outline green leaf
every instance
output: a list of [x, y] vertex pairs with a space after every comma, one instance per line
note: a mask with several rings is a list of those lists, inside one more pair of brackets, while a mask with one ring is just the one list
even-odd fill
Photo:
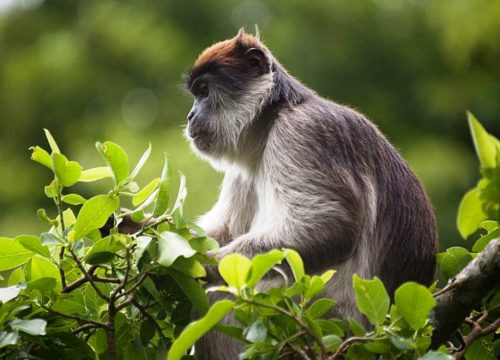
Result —
[[133, 180], [138, 174], [148, 159], [151, 153], [152, 147], [150, 142], [148, 147], [141, 157], [137, 164], [133, 170], [130, 175], [130, 180]]
[[291, 269], [295, 279], [297, 282], [301, 281], [305, 273], [304, 268], [304, 266], [302, 260], [300, 256], [295, 250], [287, 249], [285, 251], [285, 256], [288, 263]]
[[17, 333], [13, 332], [9, 332], [1, 331], [0, 334], [0, 349], [7, 346], [16, 344], [19, 337]]
[[[91, 284], [86, 284], [84, 291], [84, 302], [87, 312], [88, 316], [94, 319], [99, 319], [101, 309], [101, 305], [106, 304], [106, 301], [99, 296]], [[96, 286], [100, 289], [102, 293], [107, 294], [111, 293], [111, 288], [110, 284], [106, 283], [97, 283]], [[105, 306], [102, 310], [104, 311]]]
[[61, 241], [59, 238], [52, 234], [47, 232], [45, 232], [41, 234], [41, 243], [43, 246], [50, 245], [56, 245], [61, 243]]
[[139, 223], [145, 219], [145, 215], [144, 211], [141, 210], [133, 212], [130, 216], [131, 220], [137, 223]]
[[71, 240], [77, 240], [82, 238], [92, 231], [100, 228], [105, 224], [108, 219], [119, 206], [119, 202], [118, 198], [105, 195], [98, 195], [86, 201], [80, 210], [70, 236]]
[[159, 256], [157, 262], [161, 265], [167, 267], [171, 266], [178, 257], [182, 256], [188, 258], [196, 254], [196, 251], [190, 246], [189, 242], [180, 235], [176, 233], [168, 231], [163, 231], [160, 235], [158, 239], [158, 246]]
[[82, 171], [79, 181], [80, 182], [91, 182], [99, 180], [106, 178], [111, 178], [113, 177], [113, 173], [111, 169], [110, 168], [106, 166], [107, 167], [97, 167], [89, 169]]
[[0, 288], [0, 301], [1, 303], [5, 303], [15, 298], [19, 295], [21, 288], [20, 288], [16, 285], [4, 288]]
[[217, 324], [234, 306], [234, 302], [227, 299], [214, 303], [204, 317], [188, 325], [173, 343], [168, 353], [167, 359], [172, 360], [181, 360], [186, 353], [194, 344], [200, 338]]
[[23, 268], [22, 267], [18, 267], [10, 273], [10, 274], [7, 285], [11, 286], [18, 285], [22, 282], [25, 282], [25, 273]]
[[117, 242], [115, 236], [109, 236], [99, 240], [93, 244], [86, 256], [86, 262], [89, 264], [97, 264], [108, 263], [114, 259], [114, 253], [122, 249], [122, 247], [118, 241]]
[[27, 249], [17, 242], [12, 239], [0, 237], [0, 271], [3, 271], [11, 269], [23, 264], [29, 260], [33, 256], [33, 252]]
[[142, 189], [133, 196], [132, 201], [133, 206], [137, 206], [143, 203], [153, 192], [157, 187], [160, 182], [160, 178], [155, 178]]
[[327, 335], [322, 338], [323, 342], [329, 351], [333, 352], [338, 349], [338, 348], [342, 342], [342, 340], [339, 336], [335, 335]]
[[73, 194], [64, 195], [62, 198], [62, 201], [70, 205], [79, 205], [84, 204], [87, 200], [82, 196], [78, 194], [73, 193]]
[[172, 267], [193, 278], [201, 278], [206, 276], [206, 271], [202, 264], [194, 258], [190, 258], [178, 257], [174, 263], [173, 263]]
[[340, 337], [344, 337], [345, 334], [343, 329], [341, 327], [331, 320], [319, 319], [317, 319], [316, 322], [321, 328], [323, 332], [324, 333], [328, 335], [336, 335]]
[[81, 165], [74, 161], [68, 161], [64, 155], [57, 153], [52, 153], [51, 157], [53, 165], [54, 172], [59, 183], [66, 187], [71, 186], [77, 183], [81, 175], [82, 169]]
[[140, 330], [140, 337], [141, 343], [143, 346], [147, 346], [148, 344], [153, 338], [156, 333], [155, 321], [151, 319], [147, 319], [141, 323]]
[[408, 339], [403, 337], [395, 336], [391, 336], [390, 339], [391, 342], [397, 349], [402, 350], [412, 350], [416, 349], [416, 344], [410, 339]]
[[325, 286], [325, 284], [322, 279], [322, 278], [316, 275], [313, 275], [311, 279], [309, 286], [306, 290], [304, 294], [305, 299], [309, 300], [313, 298], [324, 290]]
[[455, 358], [451, 355], [444, 353], [435, 351], [431, 351], [418, 358], [418, 360], [455, 360]]
[[36, 162], [47, 167], [47, 168], [52, 169], [52, 161], [50, 155], [47, 151], [42, 148], [38, 146], [34, 146], [36, 147], [31, 147], [30, 150], [32, 150], [31, 159]]
[[56, 291], [60, 291], [61, 289], [60, 275], [59, 272], [58, 267], [49, 260], [36, 255], [32, 257], [30, 265], [30, 278], [29, 278], [31, 282], [44, 278], [50, 278], [55, 279], [56, 283]]
[[56, 180], [53, 180], [49, 185], [44, 187], [44, 192], [47, 197], [52, 199], [57, 197], [59, 193], [59, 188]]
[[246, 340], [252, 343], [262, 342], [266, 340], [267, 334], [267, 329], [265, 325], [259, 320], [257, 320], [250, 325], [246, 331], [245, 336]]
[[468, 360], [492, 360], [496, 359], [494, 358], [488, 348], [491, 346], [491, 340], [487, 341], [483, 336], [483, 338], [479, 338], [473, 341], [468, 348], [465, 354], [465, 358]]
[[47, 322], [42, 319], [35, 319], [27, 320], [13, 319], [9, 324], [11, 328], [15, 330], [24, 332], [31, 335], [46, 335], [46, 328]]
[[325, 285], [327, 283], [328, 283], [336, 272], [335, 270], [328, 270], [325, 272], [320, 276]]
[[129, 168], [128, 157], [122, 147], [112, 142], [107, 141], [102, 144], [98, 142], [96, 146], [98, 150], [104, 158], [112, 170], [116, 185], [117, 185], [126, 179], [129, 175]]
[[487, 220], [481, 223], [479, 227], [482, 229], [486, 230], [487, 232], [488, 233], [492, 231], [493, 231], [499, 227], [499, 223], [497, 221]]
[[437, 261], [443, 273], [448, 280], [454, 277], [473, 259], [469, 251], [464, 248], [460, 247], [450, 247], [445, 252], [437, 254]]
[[19, 243], [25, 248], [33, 252], [48, 258], [50, 257], [50, 252], [48, 248], [48, 247], [42, 245], [41, 243], [41, 239], [40, 238], [36, 236], [26, 235], [20, 235], [15, 238], [15, 240]]
[[31, 281], [27, 283], [27, 286], [29, 290], [38, 290], [42, 293], [48, 293], [53, 290], [57, 288], [57, 282], [55, 278], [50, 277], [43, 277], [38, 279]]
[[289, 297], [293, 297], [297, 295], [305, 292], [308, 288], [306, 285], [301, 282], [295, 282], [294, 284], [287, 289], [286, 288], [285, 295]]
[[399, 312], [410, 326], [413, 330], [417, 330], [425, 326], [427, 321], [429, 312], [433, 309], [436, 304], [436, 302], [431, 293], [425, 286], [413, 282], [409, 282], [400, 286], [395, 293], [395, 303]]
[[383, 323], [389, 310], [390, 302], [389, 296], [382, 282], [379, 278], [375, 277], [371, 280], [366, 280], [361, 278], [354, 274], [353, 277], [353, 284], [355, 291], [356, 299], [356, 303], [360, 312], [364, 314], [373, 325], [379, 325]]
[[389, 352], [391, 348], [391, 346], [388, 342], [384, 341], [375, 341], [365, 344], [364, 343], [364, 348], [369, 351], [373, 353], [381, 354]]
[[500, 227], [497, 228], [491, 231], [486, 235], [482, 236], [481, 238], [476, 241], [472, 249], [475, 252], [481, 252], [487, 246], [490, 241], [499, 237], [500, 237]]
[[275, 266], [281, 263], [284, 257], [284, 252], [274, 249], [269, 252], [264, 254], [259, 254], [255, 256], [252, 260], [251, 272], [249, 277], [246, 283], [248, 287], [252, 288], [256, 286], [263, 276]]
[[190, 240], [191, 245], [197, 252], [201, 253], [205, 253], [210, 250], [214, 250], [219, 248], [219, 245], [215, 239], [208, 237], [202, 237], [200, 238], [195, 238]]
[[332, 308], [336, 303], [334, 300], [326, 298], [321, 298], [314, 302], [305, 312], [306, 315], [313, 319], [316, 319], [322, 316]]
[[66, 314], [75, 314], [86, 315], [87, 310], [86, 309], [83, 296], [80, 290], [71, 292], [71, 294], [62, 294], [58, 296], [56, 302], [52, 305], [52, 309]]
[[349, 328], [355, 336], [364, 336], [366, 332], [366, 331], [362, 324], [360, 323], [356, 320], [350, 317], [349, 317], [347, 321], [348, 321]]
[[494, 139], [488, 134], [484, 128], [471, 112], [467, 112], [468, 120], [471, 133], [476, 151], [482, 167], [485, 168], [496, 168], [496, 145]]
[[236, 253], [227, 255], [220, 260], [218, 267], [219, 272], [222, 277], [228, 285], [238, 289], [242, 288], [246, 281], [252, 265], [251, 261], [246, 257], [240, 254]]
[[44, 132], [47, 139], [50, 147], [52, 151], [52, 153], [56, 153], [60, 154], [61, 153], [59, 148], [55, 140], [52, 135], [48, 129], [44, 129]]
[[480, 188], [474, 188], [465, 194], [460, 203], [457, 218], [457, 227], [461, 236], [465, 239], [476, 231], [477, 231], [480, 223], [487, 219], [487, 215], [483, 212], [483, 203], [480, 197]]
[[172, 216], [176, 227], [181, 228], [183, 224], [183, 208], [185, 199], [187, 195], [186, 180], [184, 174], [180, 173], [180, 182], [178, 195], [172, 211]]
[[[74, 225], [76, 221], [76, 219], [72, 209], [68, 208], [67, 209], [63, 211], [63, 218], [66, 229]], [[56, 220], [58, 224], [58, 228], [59, 232], [62, 232], [61, 226], [60, 216], [56, 216]]]
[[37, 216], [39, 219], [41, 221], [46, 224], [52, 225], [56, 225], [57, 223], [57, 221], [50, 219], [47, 214], [45, 209], [41, 208], [37, 210]]

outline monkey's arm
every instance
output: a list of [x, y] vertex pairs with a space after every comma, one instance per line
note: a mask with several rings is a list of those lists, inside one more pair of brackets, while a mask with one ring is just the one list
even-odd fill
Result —
[[308, 172], [305, 168], [306, 173], [302, 174], [295, 173], [295, 178], [281, 178], [280, 182], [271, 182], [262, 187], [257, 189], [259, 208], [249, 231], [219, 249], [216, 255], [220, 258], [229, 253], [241, 253], [249, 257], [276, 248], [291, 248], [297, 250], [303, 258], [308, 271], [315, 272], [349, 258], [355, 251], [360, 240], [363, 213], [359, 190], [350, 181], [349, 176], [344, 175], [332, 182], [332, 178], [325, 184], [324, 175]]
[[254, 191], [252, 183], [246, 179], [240, 174], [230, 170], [226, 172], [218, 200], [211, 210], [204, 215], [198, 220], [198, 224], [207, 231], [208, 235], [216, 239], [222, 246], [228, 243], [233, 237], [248, 231], [255, 207]]

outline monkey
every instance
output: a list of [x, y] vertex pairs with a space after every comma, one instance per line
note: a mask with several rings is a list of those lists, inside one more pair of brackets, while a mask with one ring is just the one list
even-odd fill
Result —
[[[289, 74], [259, 38], [241, 29], [234, 38], [216, 43], [201, 53], [186, 76], [186, 87], [195, 100], [187, 116], [185, 134], [194, 152], [224, 174], [219, 197], [213, 208], [199, 219], [198, 224], [222, 245], [213, 255], [219, 259], [230, 253], [239, 253], [249, 257], [277, 248], [295, 249], [302, 257], [306, 271], [312, 274], [334, 268], [337, 272], [323, 294], [337, 300], [336, 315], [363, 319], [356, 308], [352, 279], [354, 273], [364, 278], [380, 277], [391, 296], [400, 284], [411, 280], [429, 286], [434, 277], [437, 242], [436, 222], [430, 202], [421, 184], [409, 166], [374, 124], [358, 111], [322, 97]], [[221, 334], [208, 334], [195, 349], [201, 359], [237, 359], [242, 347]], [[209, 281], [217, 281], [212, 268]]]

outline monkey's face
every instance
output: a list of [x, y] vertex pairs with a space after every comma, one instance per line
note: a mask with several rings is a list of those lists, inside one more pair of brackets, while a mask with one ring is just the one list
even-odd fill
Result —
[[254, 38], [240, 32], [236, 38], [214, 45], [206, 50], [201, 54], [187, 78], [186, 85], [194, 98], [194, 103], [188, 115], [188, 122], [185, 133], [196, 151], [211, 158], [220, 159], [227, 155], [235, 154], [238, 150], [238, 143], [245, 129], [258, 115], [272, 87], [273, 81], [269, 58], [264, 47]]

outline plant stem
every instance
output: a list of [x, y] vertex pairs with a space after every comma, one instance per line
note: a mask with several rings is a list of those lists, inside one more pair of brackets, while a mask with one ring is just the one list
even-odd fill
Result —
[[[63, 237], [63, 240], [65, 240], [64, 237], [65, 226], [63, 213], [62, 202], [62, 197], [61, 195], [62, 187], [55, 200], [58, 211], [60, 221], [61, 225], [61, 233]], [[62, 286], [64, 289], [66, 286], [66, 282], [65, 275], [64, 271], [62, 267], [63, 259], [64, 261], [65, 246], [62, 246], [59, 253], [59, 267], [58, 265], [61, 280]]]
[[95, 327], [103, 328], [107, 328], [107, 324], [106, 323], [102, 323], [97, 321], [85, 318], [78, 315], [70, 314], [63, 313], [52, 309], [42, 305], [43, 308], [49, 312], [53, 314], [57, 315], [71, 319], [83, 322], [87, 324], [91, 324]]
[[463, 359], [468, 348], [473, 341], [477, 339], [495, 331], [500, 327], [500, 318], [498, 318], [489, 325], [483, 328], [481, 325], [486, 319], [488, 314], [489, 313], [485, 312], [478, 321], [473, 321], [467, 318], [466, 322], [471, 325], [471, 329], [469, 333], [462, 337], [463, 345], [460, 350], [457, 351], [452, 354], [457, 360]]
[[106, 327], [107, 341], [108, 360], [116, 360], [116, 348], [115, 329], [114, 322], [116, 311], [114, 301], [109, 300], [108, 305], [108, 319]]
[[328, 360], [340, 359], [340, 357], [342, 354], [351, 344], [352, 343], [356, 341], [363, 341], [376, 340], [372, 338], [360, 337], [351, 337], [347, 339], [339, 346], [339, 347], [332, 356], [329, 357]]
[[87, 280], [91, 285], [99, 296], [105, 300], [109, 303], [110, 302], [110, 298], [104, 294], [102, 292], [93, 280], [92, 276], [87, 271], [75, 253], [70, 249], [70, 252], [77, 265], [84, 275]]

